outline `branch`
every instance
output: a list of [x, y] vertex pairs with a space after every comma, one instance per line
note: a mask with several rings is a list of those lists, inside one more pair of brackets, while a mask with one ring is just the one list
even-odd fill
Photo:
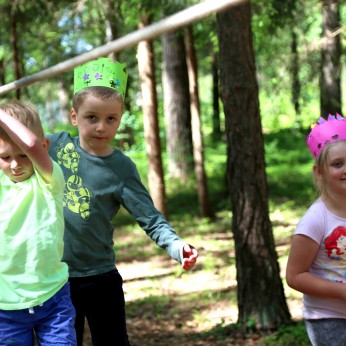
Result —
[[101, 56], [106, 56], [113, 52], [117, 52], [137, 44], [142, 41], [151, 40], [167, 32], [173, 31], [181, 27], [188, 25], [201, 19], [215, 12], [224, 10], [231, 6], [236, 6], [249, 0], [205, 0], [204, 2], [197, 4], [146, 27], [140, 29], [92, 50], [88, 52], [62, 62], [41, 71], [30, 76], [24, 77], [13, 82], [7, 84], [0, 87], [0, 95], [10, 91], [18, 89], [27, 86], [36, 82], [50, 78], [72, 69], [77, 66], [92, 60], [96, 59]]

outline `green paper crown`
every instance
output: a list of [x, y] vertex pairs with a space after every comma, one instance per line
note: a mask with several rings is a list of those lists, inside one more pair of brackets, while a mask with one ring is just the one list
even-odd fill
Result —
[[128, 74], [125, 63], [116, 62], [112, 62], [109, 58], [99, 58], [96, 60], [90, 61], [75, 68], [74, 71], [74, 94], [87, 87], [100, 86], [108, 87], [113, 89], [120, 93], [124, 98], [125, 94]]

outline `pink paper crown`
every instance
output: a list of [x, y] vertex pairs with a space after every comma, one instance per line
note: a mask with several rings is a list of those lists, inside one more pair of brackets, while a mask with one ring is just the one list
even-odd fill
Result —
[[328, 121], [321, 117], [319, 119], [317, 122], [312, 124], [312, 129], [306, 140], [308, 146], [315, 160], [327, 144], [343, 140], [346, 140], [346, 120], [339, 114], [334, 115], [328, 114]]

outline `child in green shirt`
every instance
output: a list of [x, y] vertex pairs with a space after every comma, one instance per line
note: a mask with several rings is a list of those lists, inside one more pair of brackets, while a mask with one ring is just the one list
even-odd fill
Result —
[[48, 153], [49, 140], [45, 138], [39, 117], [35, 109], [29, 105], [15, 101], [0, 104], [0, 277], [0, 345], [34, 345], [34, 333], [41, 345], [76, 345], [76, 337], [74, 327], [75, 311], [70, 298], [67, 264], [61, 261], [63, 253], [63, 235], [64, 229], [63, 204], [64, 175], [58, 164], [51, 159]]

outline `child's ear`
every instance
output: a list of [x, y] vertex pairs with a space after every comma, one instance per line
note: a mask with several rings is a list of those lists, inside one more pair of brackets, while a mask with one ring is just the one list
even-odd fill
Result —
[[70, 111], [70, 119], [73, 126], [77, 126], [78, 122], [77, 124], [77, 115], [73, 107]]
[[50, 146], [50, 140], [48, 138], [44, 137], [42, 138], [42, 142], [41, 142], [43, 147], [48, 151]]

